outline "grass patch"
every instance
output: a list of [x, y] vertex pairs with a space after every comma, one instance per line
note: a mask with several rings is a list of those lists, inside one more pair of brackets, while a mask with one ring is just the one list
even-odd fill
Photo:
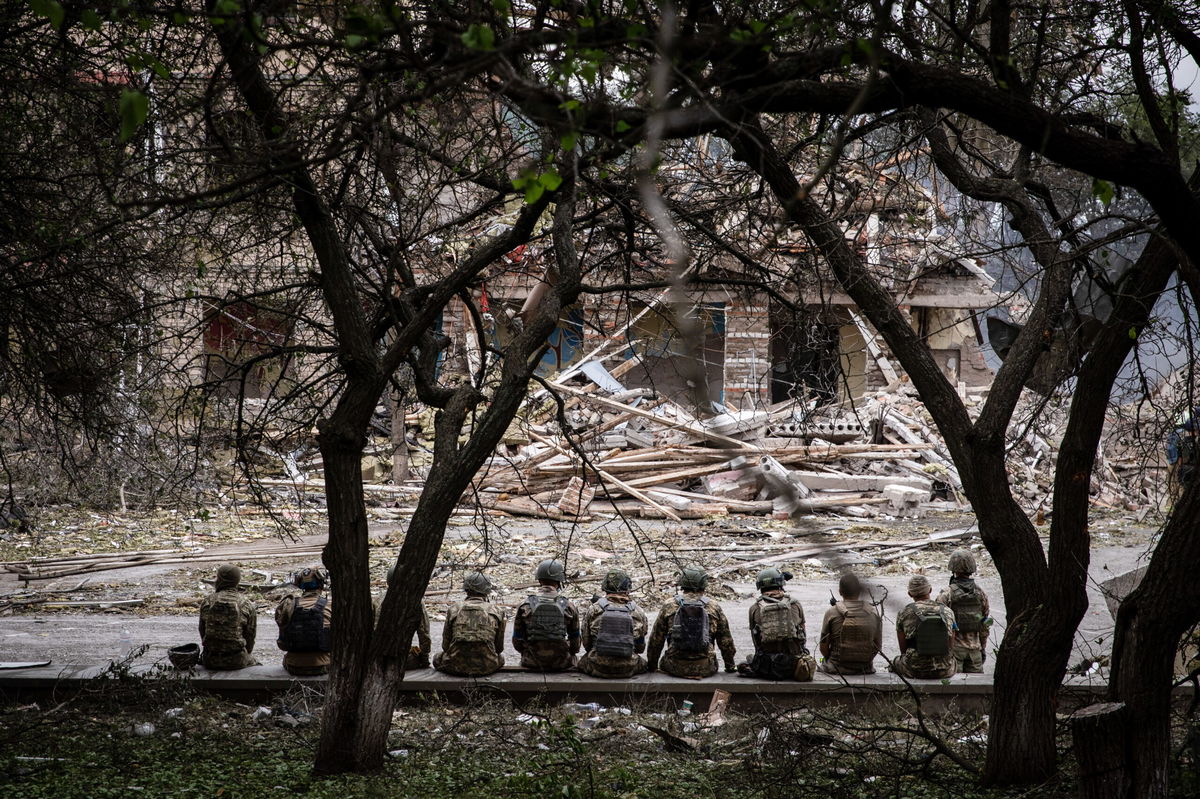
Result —
[[[106, 799], [110, 797], [307, 797], [335, 799], [366, 797], [625, 799], [645, 797], [668, 799], [835, 796], [850, 799], [986, 799], [1015, 795], [1039, 799], [1074, 796], [1073, 765], [1066, 759], [1061, 776], [1047, 784], [1014, 792], [982, 790], [969, 773], [937, 753], [916, 731], [874, 731], [861, 716], [840, 725], [835, 717], [800, 710], [731, 715], [727, 724], [710, 728], [681, 725], [678, 718], [649, 709], [565, 712], [563, 708], [519, 709], [498, 701], [462, 707], [438, 704], [398, 710], [394, 717], [389, 756], [381, 773], [314, 779], [310, 770], [318, 734], [313, 696], [284, 696], [269, 717], [251, 707], [204, 696], [171, 695], [117, 708], [108, 696], [85, 697], [66, 708], [10, 707], [0, 714], [0, 776], [7, 797], [35, 799]], [[949, 720], [938, 730], [963, 758], [982, 758], [981, 719], [964, 716]], [[681, 751], [669, 751], [649, 724], [687, 740]]]

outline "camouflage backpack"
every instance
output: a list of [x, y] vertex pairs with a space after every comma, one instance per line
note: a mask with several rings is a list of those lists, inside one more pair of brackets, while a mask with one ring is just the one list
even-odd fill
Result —
[[678, 652], [686, 655], [707, 654], [711, 647], [711, 632], [706, 598], [689, 599], [679, 594], [676, 598], [678, 605], [670, 630], [670, 641], [673, 648]]
[[790, 611], [793, 601], [791, 597], [785, 596], [777, 600], [770, 598], [760, 599], [759, 636], [762, 644], [776, 644], [798, 639]]
[[494, 620], [484, 602], [464, 601], [460, 606], [453, 625], [452, 637], [455, 642], [476, 644], [494, 642], [496, 633]]
[[567, 637], [566, 612], [566, 598], [556, 595], [533, 594], [528, 597], [530, 612], [528, 619], [527, 633], [529, 641], [564, 641]]
[[863, 608], [847, 608], [841, 614], [842, 623], [837, 641], [836, 650], [832, 654], [834, 659], [843, 664], [870, 664], [877, 653], [875, 637], [876, 627], [876, 616]]
[[982, 598], [973, 580], [965, 579], [955, 579], [951, 584], [949, 592], [949, 607], [954, 611], [959, 631], [966, 633], [978, 632], [982, 629], [984, 616]]
[[602, 599], [597, 603], [602, 612], [595, 617], [591, 623], [595, 632], [595, 654], [611, 657], [626, 659], [634, 655], [634, 629], [631, 605], [615, 604], [606, 599]]
[[941, 605], [918, 607], [918, 623], [910, 645], [915, 645], [916, 652], [921, 655], [933, 657], [941, 657], [949, 654], [949, 638], [950, 632], [946, 622], [941, 613]]
[[225, 597], [219, 592], [214, 603], [209, 606], [205, 624], [204, 648], [211, 654], [233, 654], [244, 650], [246, 645], [241, 628], [241, 615], [236, 597]]

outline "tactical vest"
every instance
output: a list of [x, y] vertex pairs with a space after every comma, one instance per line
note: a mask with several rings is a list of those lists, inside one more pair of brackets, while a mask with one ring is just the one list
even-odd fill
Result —
[[238, 653], [245, 650], [246, 643], [242, 633], [241, 616], [236, 598], [221, 597], [218, 592], [218, 599], [209, 607], [205, 621], [205, 633], [203, 644], [207, 653], [217, 655]]
[[794, 601], [791, 597], [786, 596], [780, 599], [767, 598], [759, 600], [759, 636], [761, 644], [778, 644], [798, 639], [790, 609]]
[[601, 612], [593, 621], [595, 632], [594, 652], [599, 655], [623, 659], [631, 658], [634, 653], [634, 628], [632, 616], [632, 604], [615, 604], [605, 598], [598, 601]]
[[974, 633], [982, 630], [984, 617], [982, 597], [973, 580], [955, 578], [950, 585], [949, 594], [949, 607], [954, 611], [959, 631], [966, 633]]
[[689, 599], [677, 594], [676, 599], [678, 606], [670, 630], [670, 643], [677, 653], [685, 655], [707, 654], [711, 648], [711, 634], [709, 616], [707, 609], [708, 598]]
[[527, 638], [531, 641], [564, 641], [567, 637], [567, 601], [564, 597], [557, 595], [534, 594], [529, 596], [528, 601], [530, 608], [527, 625]]
[[303, 653], [318, 652], [330, 652], [332, 647], [330, 628], [325, 623], [325, 609], [329, 600], [325, 597], [320, 597], [314, 605], [306, 608], [301, 606], [299, 598], [294, 599], [291, 616], [288, 623], [280, 632], [277, 644], [280, 649], [287, 652]]
[[454, 621], [452, 632], [452, 641], [460, 643], [468, 643], [473, 644], [494, 642], [496, 632], [494, 619], [485, 603], [465, 601], [460, 606]]
[[935, 606], [918, 607], [918, 623], [913, 636], [909, 641], [909, 646], [914, 647], [917, 654], [934, 657], [941, 657], [949, 654], [949, 642], [950, 632], [946, 622], [942, 616], [940, 606]]
[[877, 625], [876, 617], [864, 608], [847, 608], [840, 612], [842, 622], [838, 637], [834, 639], [830, 656], [840, 664], [852, 665], [871, 665], [877, 652], [875, 636]]

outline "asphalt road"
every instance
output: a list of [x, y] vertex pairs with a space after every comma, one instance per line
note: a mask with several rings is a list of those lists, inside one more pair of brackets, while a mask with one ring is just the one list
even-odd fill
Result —
[[[127, 630], [134, 645], [146, 644], [149, 648], [141, 660], [148, 663], [164, 657], [168, 647], [197, 640], [195, 616], [134, 617], [123, 613], [38, 614], [28, 613], [0, 618], [0, 661], [50, 660], [59, 664], [101, 664], [119, 656], [122, 649], [122, 630]], [[1076, 638], [1077, 659], [1108, 652], [1114, 623], [1099, 590], [1099, 582], [1139, 566], [1144, 547], [1103, 547], [1093, 550], [1090, 568], [1089, 607]], [[836, 591], [836, 578], [824, 580], [788, 583], [789, 592], [799, 600], [806, 613], [807, 631], [812, 650], [832, 590]], [[886, 588], [884, 643], [886, 655], [898, 654], [894, 625], [895, 615], [905, 602], [906, 575], [877, 578], [870, 583]], [[730, 621], [740, 657], [752, 649], [746, 619], [750, 598], [722, 602]], [[992, 643], [998, 643], [1006, 622], [1003, 597], [998, 579], [983, 578], [978, 582], [988, 592], [995, 624]], [[259, 640], [255, 653], [265, 664], [280, 656], [274, 644], [276, 631], [272, 616], [265, 614], [259, 617]], [[440, 621], [433, 620], [434, 648], [440, 645]], [[753, 592], [753, 584], [734, 584], [742, 593]], [[509, 663], [517, 662], [511, 648], [505, 653]], [[990, 671], [994, 662], [990, 657], [984, 669]], [[656, 609], [646, 609], [652, 619]], [[935, 591], [940, 587], [935, 579]]]

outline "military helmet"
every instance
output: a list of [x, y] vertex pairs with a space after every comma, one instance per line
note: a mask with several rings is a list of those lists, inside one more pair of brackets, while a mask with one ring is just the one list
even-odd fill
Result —
[[701, 591], [705, 590], [709, 578], [704, 568], [696, 564], [692, 564], [685, 567], [678, 576], [677, 583], [681, 589], [694, 591]]
[[318, 567], [307, 567], [295, 573], [293, 577], [293, 584], [304, 590], [318, 590], [324, 587], [327, 581], [327, 576], [324, 570]]
[[792, 577], [791, 573], [784, 572], [775, 567], [767, 567], [759, 572], [756, 578], [756, 588], [761, 591], [776, 589], [783, 589], [784, 583]]
[[948, 564], [950, 571], [956, 574], [973, 574], [976, 570], [976, 562], [971, 552], [965, 549], [956, 549], [950, 555]]
[[549, 582], [564, 583], [566, 579], [565, 569], [563, 565], [559, 560], [553, 559], [547, 559], [538, 564], [535, 574], [535, 580]]
[[917, 574], [910, 578], [907, 588], [907, 592], [909, 596], [914, 598], [926, 596], [931, 592], [931, 585], [927, 577], [921, 574]]
[[222, 564], [217, 571], [215, 584], [218, 589], [239, 586], [241, 579], [241, 572], [239, 567], [233, 564]]
[[615, 569], [608, 572], [604, 578], [602, 584], [602, 590], [608, 593], [625, 593], [632, 589], [632, 581], [630, 575], [624, 571], [619, 569]]
[[198, 664], [201, 650], [199, 644], [193, 643], [182, 645], [168, 649], [168, 659], [175, 668], [181, 670], [186, 670], [191, 668]]
[[484, 596], [488, 595], [493, 589], [493, 585], [486, 575], [478, 571], [471, 571], [464, 576], [463, 583], [463, 590], [469, 593]]

